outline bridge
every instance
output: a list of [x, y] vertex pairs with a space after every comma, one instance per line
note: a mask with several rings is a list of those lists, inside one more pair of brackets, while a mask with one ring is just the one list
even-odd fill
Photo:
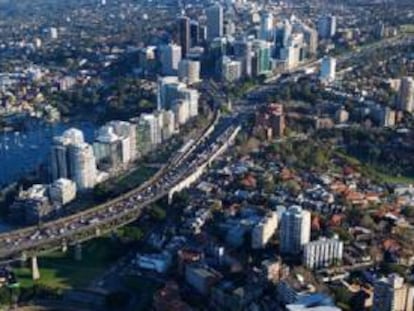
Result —
[[214, 159], [226, 150], [240, 130], [240, 128], [235, 117], [222, 117], [218, 114], [208, 128], [189, 148], [176, 155], [148, 181], [138, 188], [102, 205], [70, 216], [36, 226], [14, 231], [0, 235], [0, 257], [3, 263], [10, 263], [18, 260], [25, 261], [30, 257], [32, 261], [32, 271], [34, 280], [40, 277], [37, 265], [37, 255], [54, 250], [66, 251], [69, 246], [75, 246], [75, 256], [81, 257], [81, 243], [112, 231], [136, 220], [152, 204], [162, 198], [167, 196], [170, 203], [174, 194], [189, 186], [198, 179]]

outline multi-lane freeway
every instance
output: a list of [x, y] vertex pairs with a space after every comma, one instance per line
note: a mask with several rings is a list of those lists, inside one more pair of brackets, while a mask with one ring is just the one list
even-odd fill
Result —
[[29, 256], [36, 253], [67, 245], [75, 244], [95, 237], [105, 231], [109, 231], [133, 221], [139, 216], [142, 211], [154, 202], [167, 195], [172, 188], [207, 162], [210, 158], [231, 136], [238, 125], [237, 117], [218, 117], [210, 129], [196, 141], [170, 160], [168, 165], [162, 169], [148, 182], [143, 186], [101, 206], [67, 217], [54, 221], [44, 223], [40, 226], [36, 226], [0, 235], [0, 258], [7, 260], [21, 257], [23, 253]]

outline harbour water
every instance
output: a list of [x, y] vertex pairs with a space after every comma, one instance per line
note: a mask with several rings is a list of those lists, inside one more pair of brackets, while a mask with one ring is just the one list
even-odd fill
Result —
[[37, 170], [43, 164], [47, 164], [51, 144], [54, 136], [59, 135], [65, 130], [71, 127], [77, 128], [83, 131], [86, 141], [92, 141], [95, 129], [94, 123], [86, 122], [74, 122], [50, 124], [38, 121], [33, 121], [28, 123], [25, 129], [20, 131], [0, 131], [0, 188], [17, 181], [26, 175]]

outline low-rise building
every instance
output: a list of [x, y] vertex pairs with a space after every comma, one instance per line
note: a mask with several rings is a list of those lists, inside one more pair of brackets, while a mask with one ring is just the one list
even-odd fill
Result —
[[206, 296], [209, 294], [211, 289], [222, 277], [220, 273], [208, 267], [202, 266], [196, 264], [194, 265], [190, 265], [186, 266], [185, 273], [185, 278], [187, 283], [192, 287], [199, 293]]
[[68, 179], [62, 178], [60, 178], [52, 183], [50, 186], [49, 190], [49, 194], [51, 202], [55, 205], [62, 206], [70, 202], [76, 198], [76, 184], [72, 181]]

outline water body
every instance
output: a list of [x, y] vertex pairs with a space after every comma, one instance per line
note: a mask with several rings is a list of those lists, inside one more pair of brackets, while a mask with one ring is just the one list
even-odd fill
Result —
[[29, 122], [24, 130], [20, 131], [0, 131], [0, 188], [6, 185], [17, 181], [21, 178], [37, 170], [43, 164], [47, 164], [47, 162], [53, 137], [60, 134], [68, 128], [73, 127], [80, 129], [84, 132], [85, 139], [89, 142], [93, 140], [95, 129], [95, 124], [88, 122], [74, 122], [50, 124], [35, 120]]

